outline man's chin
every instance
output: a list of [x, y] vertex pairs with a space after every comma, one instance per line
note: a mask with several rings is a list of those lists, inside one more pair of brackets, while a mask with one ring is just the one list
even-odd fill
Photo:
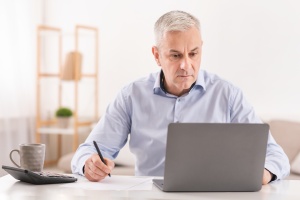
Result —
[[188, 82], [190, 83], [185, 83], [181, 86], [182, 90], [189, 90], [194, 82]]
[[190, 88], [195, 81], [193, 81], [195, 80], [190, 77], [188, 77], [183, 79], [182, 78], [181, 83], [183, 88], [188, 89]]

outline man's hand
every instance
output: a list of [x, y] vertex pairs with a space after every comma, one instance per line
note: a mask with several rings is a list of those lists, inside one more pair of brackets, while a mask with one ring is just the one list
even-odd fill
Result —
[[272, 175], [268, 170], [264, 169], [262, 183], [264, 185], [268, 184], [271, 180], [272, 179]]
[[105, 161], [107, 165], [104, 164], [100, 159], [99, 155], [97, 154], [93, 154], [90, 158], [86, 160], [84, 170], [84, 174], [86, 178], [90, 181], [96, 182], [101, 180], [105, 178], [111, 172], [115, 165], [113, 161], [107, 158], [104, 158]]

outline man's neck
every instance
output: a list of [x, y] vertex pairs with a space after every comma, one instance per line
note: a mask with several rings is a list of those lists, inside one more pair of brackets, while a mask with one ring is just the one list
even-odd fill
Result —
[[190, 93], [188, 92], [192, 89], [196, 82], [193, 83], [189, 89], [185, 89], [177, 93], [170, 92], [167, 88], [166, 85], [165, 77], [163, 72], [161, 69], [160, 78], [160, 86], [162, 90], [166, 93], [168, 93], [179, 97], [187, 93]]

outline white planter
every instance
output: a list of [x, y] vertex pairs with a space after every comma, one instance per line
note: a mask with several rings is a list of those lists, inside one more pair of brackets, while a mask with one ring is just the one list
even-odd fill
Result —
[[57, 117], [57, 124], [59, 128], [68, 128], [69, 126], [70, 117]]

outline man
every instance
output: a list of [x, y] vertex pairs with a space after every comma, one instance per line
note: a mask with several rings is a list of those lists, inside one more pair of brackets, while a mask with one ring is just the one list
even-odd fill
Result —
[[[114, 168], [113, 160], [127, 141], [129, 132], [131, 134], [129, 143], [131, 152], [136, 155], [136, 162], [135, 175], [163, 176], [164, 168], [167, 128], [170, 122], [212, 122], [235, 123], [261, 123], [260, 119], [256, 116], [254, 110], [248, 103], [240, 90], [217, 76], [200, 69], [202, 46], [203, 42], [201, 37], [199, 21], [193, 16], [183, 11], [171, 11], [160, 17], [155, 25], [156, 46], [152, 47], [152, 52], [161, 71], [140, 79], [124, 87], [119, 93], [116, 98], [108, 107], [104, 115], [84, 143], [80, 145], [72, 160], [72, 172], [83, 175], [90, 181], [99, 181], [106, 177]], [[268, 141], [266, 160], [262, 184], [266, 184], [274, 180], [283, 178], [289, 174], [289, 162], [286, 155], [270, 134]], [[99, 158], [93, 145], [93, 140], [97, 141], [106, 163], [106, 166]]]

